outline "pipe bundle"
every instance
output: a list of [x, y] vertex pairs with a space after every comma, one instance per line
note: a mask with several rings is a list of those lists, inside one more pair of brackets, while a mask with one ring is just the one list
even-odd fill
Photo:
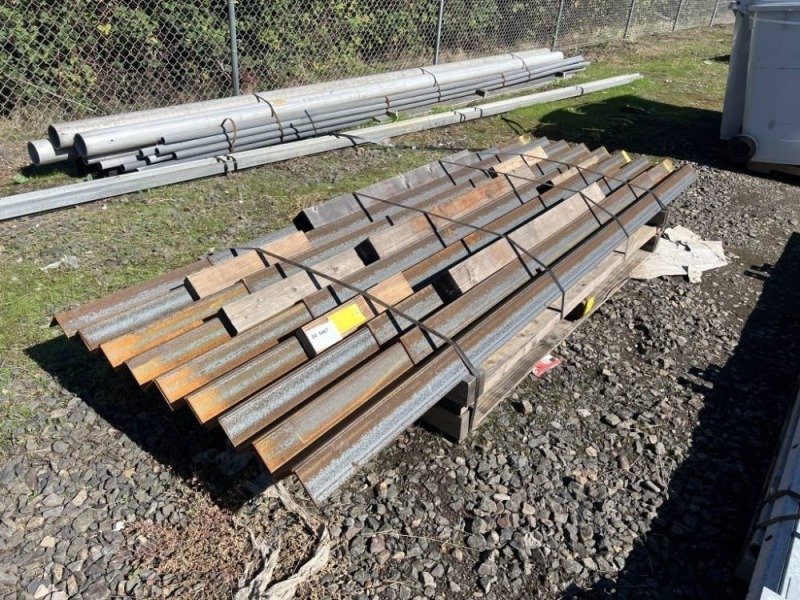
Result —
[[632, 160], [626, 153], [525, 137], [502, 147], [479, 152], [464, 151], [388, 180], [301, 211], [293, 226], [266, 235], [242, 247], [210, 255], [182, 268], [55, 316], [65, 334], [104, 356], [114, 368], [125, 368], [140, 386], [156, 389], [171, 409], [187, 407], [204, 426], [220, 426], [236, 448], [252, 448], [273, 475], [296, 474], [315, 501], [324, 501], [363, 464], [514, 338], [516, 334], [560, 301], [572, 303], [571, 292], [616, 264], [654, 234], [647, 225], [696, 178], [689, 166], [674, 172], [668, 160], [654, 165], [643, 157]]
[[302, 86], [164, 108], [54, 124], [48, 128], [48, 138], [29, 142], [28, 149], [32, 163], [41, 165], [70, 160], [78, 161], [82, 167], [104, 173], [119, 173], [150, 170], [194, 160], [256, 149], [351, 128], [384, 116], [465, 98], [520, 84], [541, 84], [585, 68], [589, 63], [581, 56], [565, 58], [562, 53], [539, 49], [534, 50], [318, 84]]

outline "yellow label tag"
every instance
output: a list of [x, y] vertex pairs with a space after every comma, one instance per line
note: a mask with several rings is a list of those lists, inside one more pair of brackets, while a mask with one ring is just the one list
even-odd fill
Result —
[[362, 312], [358, 304], [353, 303], [345, 307], [330, 314], [328, 319], [336, 328], [342, 334], [362, 324], [367, 321], [367, 317]]
[[670, 173], [674, 171], [674, 165], [670, 159], [664, 159], [662, 162], [669, 173]]
[[523, 144], [527, 144], [531, 142], [533, 139], [531, 135], [529, 134], [524, 134], [524, 135], [518, 137], [519, 142]]
[[622, 150], [621, 153], [627, 164], [631, 162], [631, 159], [627, 152], [624, 150]]
[[583, 310], [581, 316], [584, 317], [588, 315], [592, 310], [594, 306], [595, 302], [595, 296], [591, 295], [585, 301]]

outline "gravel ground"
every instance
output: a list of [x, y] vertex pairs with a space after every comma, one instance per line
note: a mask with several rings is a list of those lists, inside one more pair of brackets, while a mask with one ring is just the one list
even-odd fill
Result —
[[[700, 182], [674, 205], [671, 221], [723, 242], [731, 263], [694, 285], [678, 278], [629, 283], [556, 351], [564, 363], [538, 381], [526, 381], [464, 444], [456, 445], [421, 427], [413, 427], [315, 514], [331, 530], [331, 560], [322, 573], [298, 589], [302, 598], [742, 598], [743, 590], [732, 577], [800, 366], [796, 309], [800, 288], [800, 202], [796, 180], [730, 171], [711, 147], [714, 131], [701, 136], [669, 135], [629, 149], [693, 162]], [[0, 596], [9, 598], [230, 597], [248, 568], [260, 564], [249, 536], [283, 544], [275, 579], [287, 577], [313, 554], [317, 533], [275, 494], [252, 457], [227, 451], [222, 435], [202, 431], [188, 414], [168, 414], [157, 401], [132, 391], [131, 383], [59, 337], [25, 350], [42, 368], [39, 374], [22, 373], [0, 390], [0, 402], [24, 405], [24, 418], [13, 430], [17, 451], [0, 463]], [[288, 492], [308, 507], [298, 483], [289, 481]]]
[[[732, 263], [695, 285], [677, 278], [629, 284], [556, 351], [565, 362], [542, 380], [523, 384], [473, 437], [459, 447], [422, 428], [414, 427], [322, 509], [333, 538], [333, 559], [323, 575], [300, 589], [301, 596], [354, 598], [473, 597], [741, 597], [732, 574], [800, 364], [795, 326], [800, 264], [796, 226], [800, 219], [797, 188], [787, 182], [698, 165], [700, 182], [676, 204], [672, 219], [709, 238], [723, 240]], [[274, 498], [255, 495], [259, 470], [254, 460], [227, 452], [219, 435], [201, 435], [188, 416], [164, 414], [159, 405], [122, 392], [130, 385], [58, 338], [30, 351], [57, 377], [49, 382], [20, 380], [1, 392], [0, 401], [26, 401], [36, 416], [29, 427], [42, 428], [0, 470], [0, 587], [11, 597], [228, 596], [254, 554], [246, 531], [282, 536], [287, 549], [278, 574], [287, 575], [313, 551], [314, 534]], [[59, 369], [47, 357], [62, 356]]]

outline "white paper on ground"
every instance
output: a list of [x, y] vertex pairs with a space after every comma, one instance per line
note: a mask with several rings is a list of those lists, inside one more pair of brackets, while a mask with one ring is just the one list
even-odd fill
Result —
[[692, 231], [682, 226], [673, 227], [666, 229], [655, 250], [644, 263], [635, 269], [631, 278], [644, 280], [664, 276], [687, 276], [690, 282], [697, 283], [701, 280], [702, 272], [728, 265], [721, 242], [704, 240]]

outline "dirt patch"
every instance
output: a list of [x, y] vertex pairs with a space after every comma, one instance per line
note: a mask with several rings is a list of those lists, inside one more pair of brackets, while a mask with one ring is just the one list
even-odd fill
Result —
[[240, 585], [240, 580], [250, 564], [257, 561], [259, 557], [254, 551], [246, 529], [238, 525], [233, 515], [202, 499], [184, 518], [180, 524], [150, 522], [140, 522], [133, 525], [128, 536], [133, 545], [131, 559], [144, 574], [153, 571], [152, 584], [159, 578], [154, 573], [160, 573], [162, 582], [175, 578], [173, 583], [168, 583], [164, 591], [177, 597], [192, 597], [217, 598], [221, 595], [230, 596]]

